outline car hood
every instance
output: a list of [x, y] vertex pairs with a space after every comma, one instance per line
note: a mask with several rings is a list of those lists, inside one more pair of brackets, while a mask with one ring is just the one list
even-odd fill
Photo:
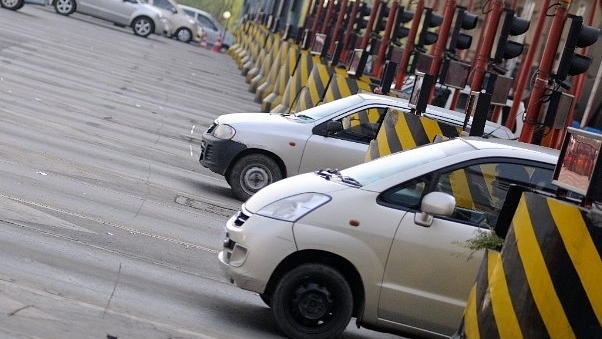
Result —
[[311, 192], [328, 194], [337, 191], [354, 188], [334, 181], [328, 180], [313, 172], [294, 176], [273, 183], [260, 190], [256, 193], [244, 203], [246, 210], [252, 213], [256, 213], [264, 207], [276, 201], [295, 195], [303, 193]]
[[243, 127], [241, 126], [248, 127], [259, 128], [259, 130], [269, 130], [274, 131], [273, 128], [278, 128], [275, 126], [286, 126], [289, 128], [295, 128], [291, 126], [299, 126], [304, 129], [309, 129], [313, 128], [314, 123], [304, 123], [296, 122], [286, 117], [279, 114], [261, 113], [232, 113], [219, 116], [217, 119], [218, 123], [223, 124], [227, 124], [233, 127], [238, 128]]

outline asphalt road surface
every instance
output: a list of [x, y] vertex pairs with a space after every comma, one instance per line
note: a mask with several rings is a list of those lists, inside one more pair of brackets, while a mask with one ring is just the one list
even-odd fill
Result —
[[[268, 309], [255, 294], [235, 288], [223, 278], [216, 259], [224, 223], [240, 206], [223, 179], [198, 165], [198, 138], [217, 115], [234, 112], [261, 111], [231, 56], [156, 35], [140, 39], [129, 29], [77, 14], [64, 18], [48, 7], [27, 5], [17, 12], [0, 9], [0, 339], [127, 338], [282, 338]], [[344, 338], [359, 339], [397, 337], [354, 327], [351, 323]]]

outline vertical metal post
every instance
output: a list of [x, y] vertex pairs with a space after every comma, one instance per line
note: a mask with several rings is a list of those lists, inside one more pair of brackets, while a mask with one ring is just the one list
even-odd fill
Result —
[[486, 21], [482, 33], [482, 42], [479, 44], [473, 68], [473, 72], [471, 84], [471, 89], [474, 91], [480, 91], [482, 86], [483, 80], [489, 66], [490, 56], [502, 11], [503, 11], [503, 1], [499, 0], [495, 0], [491, 2], [492, 8], [488, 13], [486, 17]]
[[380, 6], [380, 0], [374, 0], [372, 7], [370, 16], [369, 21], [365, 30], [361, 45], [361, 49], [365, 50], [370, 42], [370, 39], [375, 20]]
[[411, 28], [405, 44], [401, 60], [399, 65], [398, 70], [395, 81], [395, 89], [400, 90], [402, 86], [404, 81], [409, 60], [413, 52], [414, 48], [414, 42], [417, 34], [420, 21], [424, 7], [424, 0], [418, 0], [417, 4], [412, 21]]
[[372, 73], [375, 77], [380, 78], [382, 66], [384, 66], [385, 59], [385, 55], [388, 47], [392, 29], [395, 23], [395, 19], [398, 7], [399, 7], [399, 0], [393, 0], [391, 6], [387, 20], [387, 23], [383, 35], [377, 56], [376, 63], [373, 69], [373, 73]]
[[[456, 9], [456, 0], [446, 0], [443, 13], [443, 21], [439, 29], [437, 41], [432, 50], [433, 59], [428, 72], [436, 77], [438, 77], [442, 61], [445, 54], [448, 37]], [[433, 98], [435, 86], [430, 87], [430, 94], [428, 102], [430, 104]]]
[[[533, 39], [519, 70], [519, 74], [516, 80], [516, 84], [514, 92], [513, 103], [510, 110], [509, 115], [506, 121], [506, 126], [513, 131], [520, 104], [522, 101], [525, 88], [529, 80], [532, 64], [539, 45], [540, 38], [543, 34], [534, 34]], [[536, 27], [535, 32], [542, 32], [545, 23], [546, 17], [544, 10], [548, 8], [550, 4], [551, 0], [544, 0], [541, 6], [541, 13], [538, 17], [537, 27]]]
[[549, 78], [559, 44], [560, 38], [568, 13], [568, 9], [570, 6], [570, 0], [560, 0], [558, 5], [555, 10], [555, 14], [553, 18], [548, 37], [546, 41], [541, 60], [528, 104], [526, 120], [521, 132], [519, 140], [527, 143], [531, 143], [536, 126], [538, 125], [539, 115], [542, 105], [542, 99], [546, 90]]

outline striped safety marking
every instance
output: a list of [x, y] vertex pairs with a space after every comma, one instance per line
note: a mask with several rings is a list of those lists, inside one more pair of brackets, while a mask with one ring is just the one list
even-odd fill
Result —
[[449, 138], [459, 136], [462, 130], [461, 127], [454, 126], [449, 124], [425, 117], [416, 115], [411, 113], [393, 110], [386, 115], [375, 141], [374, 139], [370, 144], [366, 157], [366, 161], [368, 161], [403, 150], [426, 144], [431, 143], [438, 134]]
[[333, 69], [325, 64], [318, 62], [314, 62], [313, 68], [308, 79], [306, 86], [302, 89], [294, 111], [297, 112], [316, 106], [322, 101], [325, 93], [333, 74]]
[[370, 83], [362, 80], [346, 76], [346, 74], [340, 74], [337, 72], [333, 74], [333, 75], [327, 90], [324, 96], [324, 102], [329, 102], [343, 98], [352, 95], [356, 94], [361, 91], [371, 91]]
[[298, 45], [296, 44], [290, 44], [286, 59], [284, 63], [281, 67], [275, 83], [273, 91], [264, 98], [262, 102], [262, 112], [269, 112], [282, 102], [283, 95], [287, 87], [288, 82], [292, 75], [299, 56]]
[[279, 53], [281, 42], [277, 37], [277, 35], [272, 35], [269, 40], [271, 47], [269, 48], [264, 60], [261, 65], [259, 71], [256, 76], [251, 79], [249, 83], [249, 90], [251, 93], [255, 93], [258, 87], [266, 81], [268, 77], [273, 65], [276, 61]]
[[302, 50], [299, 55], [293, 73], [288, 82], [283, 95], [282, 102], [270, 111], [272, 113], [287, 113], [293, 111], [295, 105], [303, 88], [305, 87], [309, 78], [314, 62], [320, 62], [307, 50]]
[[602, 219], [589, 211], [568, 202], [526, 191], [521, 198], [500, 255], [487, 277], [480, 272], [473, 291], [486, 289], [481, 293], [472, 293], [467, 306], [463, 326], [463, 334], [467, 339], [492, 338], [509, 339], [522, 338], [581, 339], [602, 338], [602, 289], [600, 285], [602, 278]]
[[258, 86], [255, 95], [255, 102], [261, 103], [266, 96], [271, 93], [274, 88], [276, 81], [281, 69], [281, 67], [287, 59], [288, 54], [289, 50], [289, 41], [278, 41], [278, 53], [275, 58], [270, 68], [267, 76], [264, 82]]

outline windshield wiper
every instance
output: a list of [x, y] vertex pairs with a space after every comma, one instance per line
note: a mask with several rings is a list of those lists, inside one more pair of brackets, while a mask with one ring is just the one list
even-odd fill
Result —
[[336, 176], [341, 182], [358, 187], [362, 187], [362, 184], [360, 182], [353, 178], [348, 176], [343, 176], [338, 169], [333, 169], [327, 168], [329, 169], [323, 169], [316, 172], [318, 176], [319, 175], [327, 180], [331, 180], [333, 176]]

